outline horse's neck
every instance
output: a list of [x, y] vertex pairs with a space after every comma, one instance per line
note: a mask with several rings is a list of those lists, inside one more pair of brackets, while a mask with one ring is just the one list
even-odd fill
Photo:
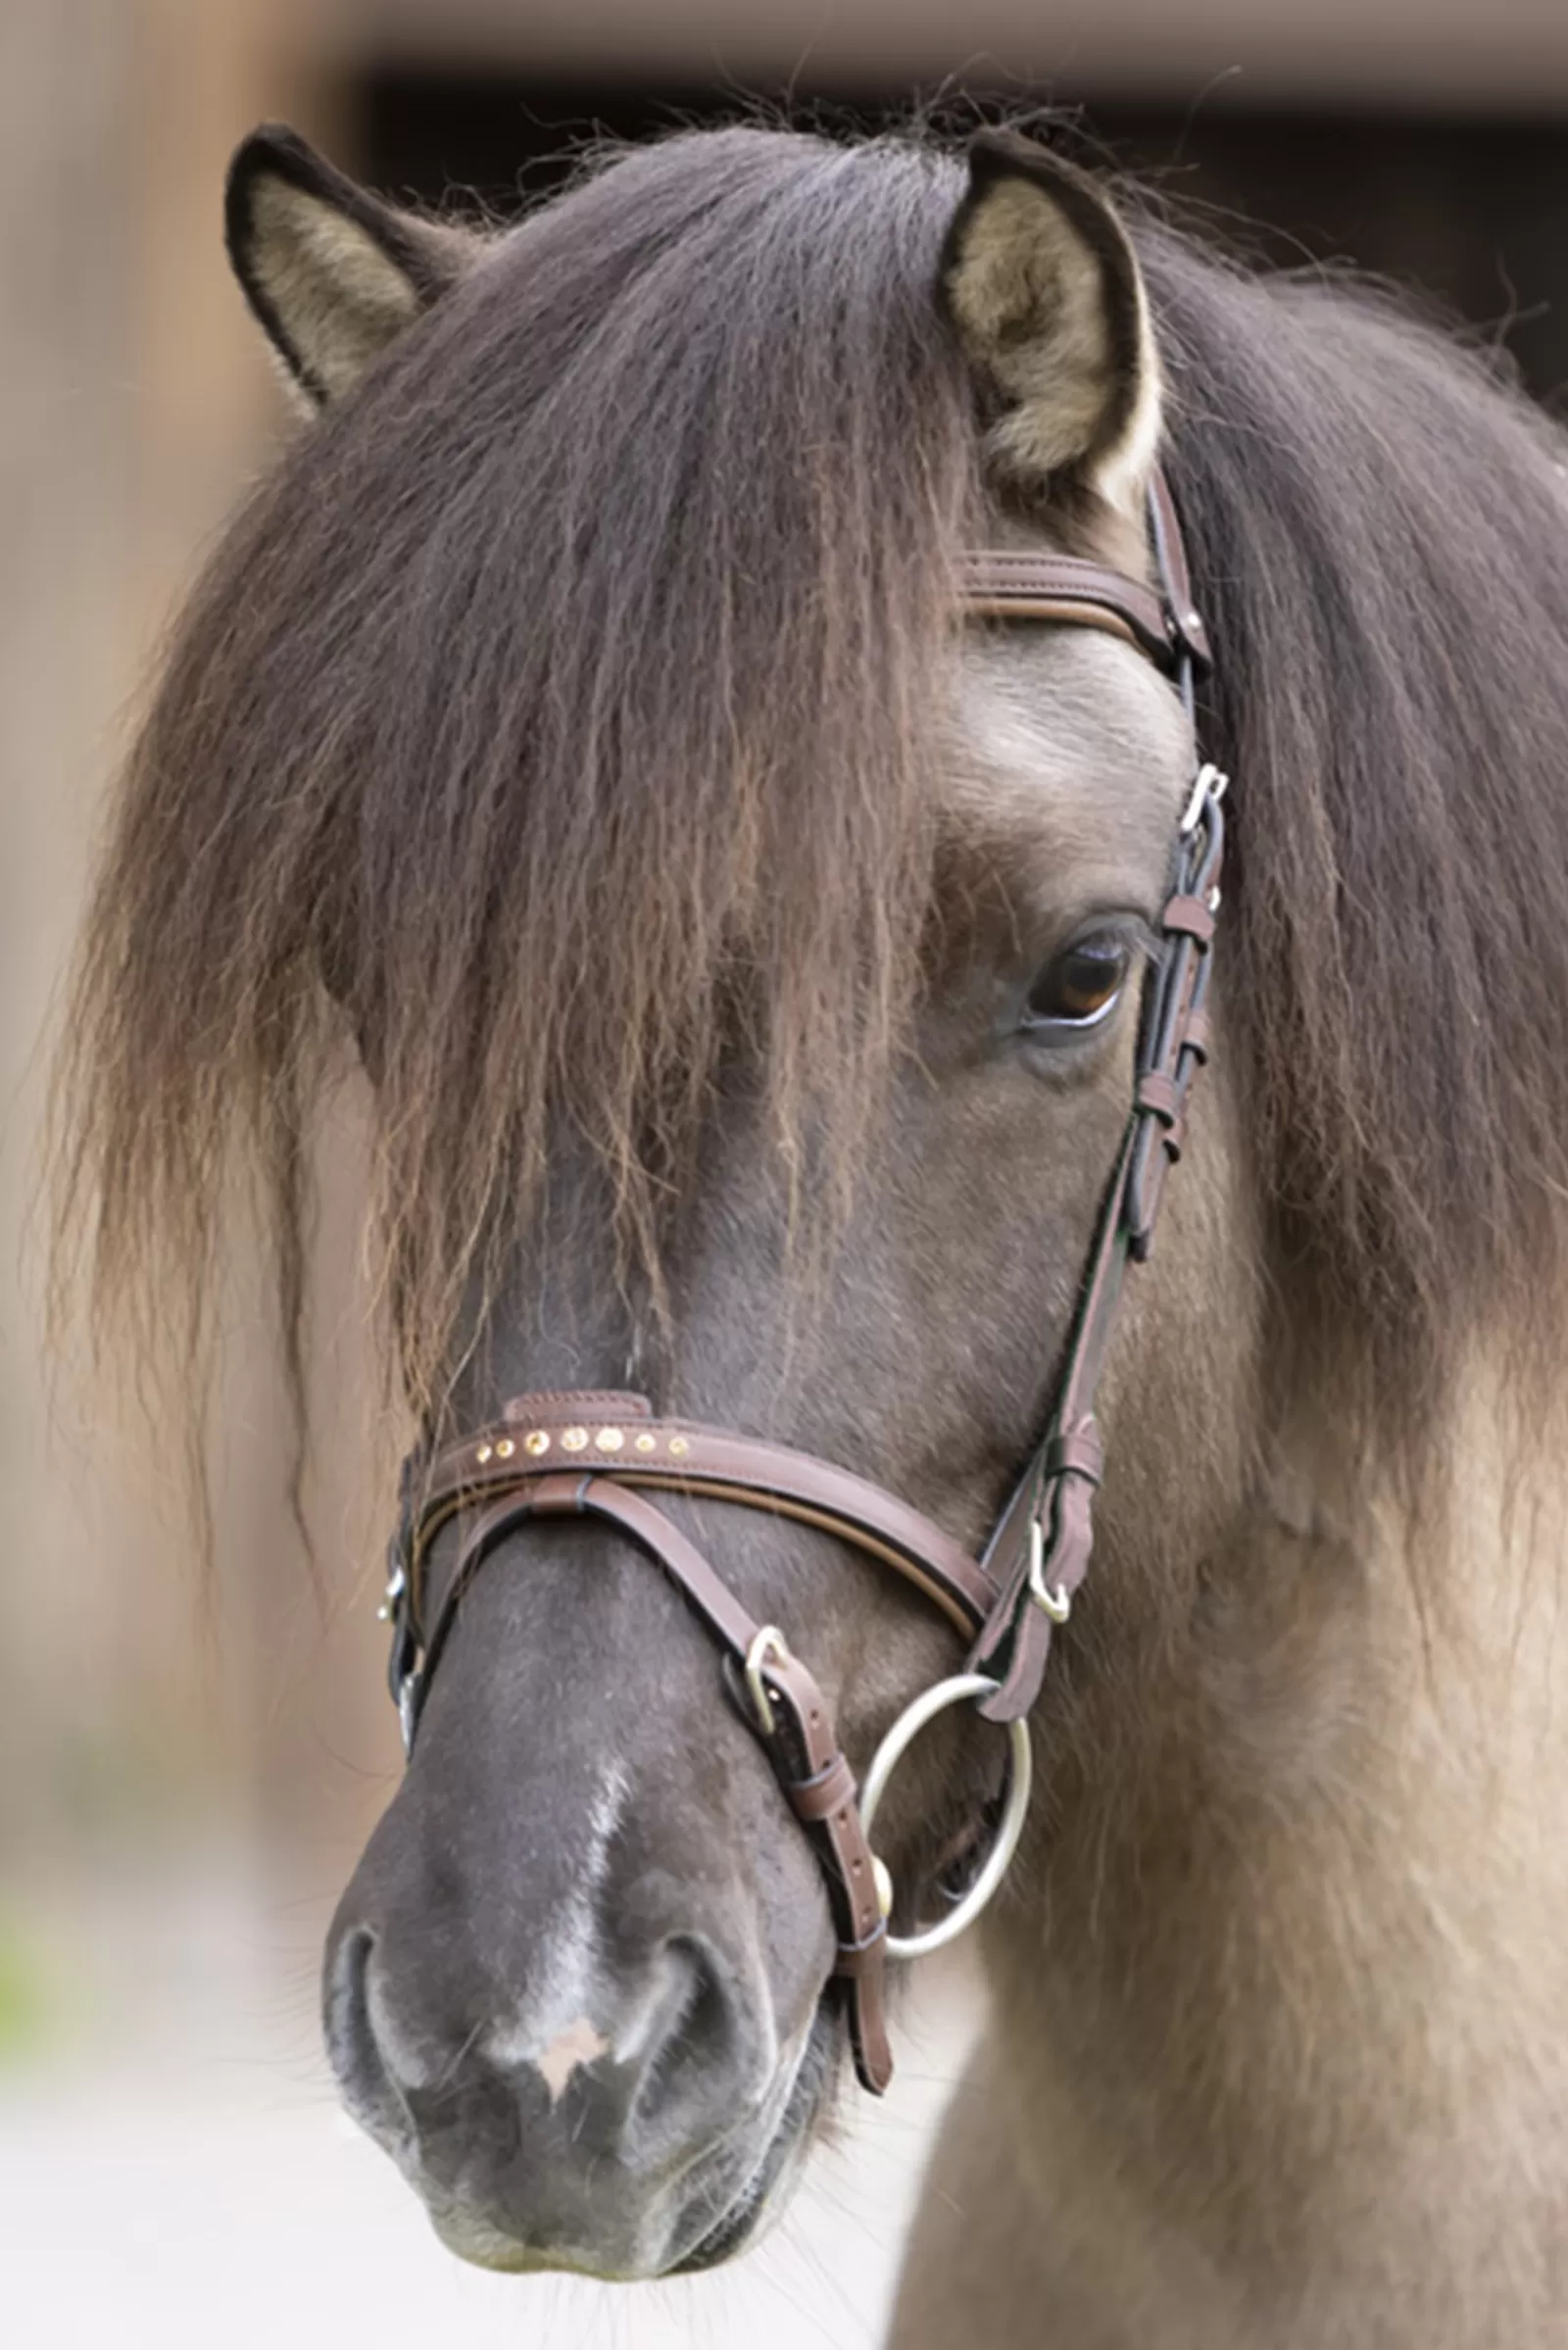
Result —
[[[1117, 2196], [1161, 2226], [1286, 2294], [1335, 2275], [1344, 2290], [1435, 2298], [1430, 2341], [1504, 2337], [1434, 2328], [1462, 2311], [1514, 2312], [1513, 2281], [1539, 2274], [1549, 2210], [1568, 2210], [1568, 1633], [1562, 1589], [1568, 1487], [1561, 1443], [1518, 1444], [1491, 1381], [1478, 1373], [1446, 1434], [1449, 1508], [1418, 1525], [1304, 1443], [1295, 1468], [1238, 1515], [1224, 1553], [1210, 1559], [1186, 1636], [1151, 1644], [1128, 1683], [1083, 1709], [1082, 1796], [1068, 1795], [1048, 1869], [1049, 1925], [1015, 1915], [992, 1940], [1003, 2024], [1030, 2108], [1079, 2171], [1113, 2170]], [[1494, 2300], [1470, 2304], [1478, 2277], [1494, 2280]]]

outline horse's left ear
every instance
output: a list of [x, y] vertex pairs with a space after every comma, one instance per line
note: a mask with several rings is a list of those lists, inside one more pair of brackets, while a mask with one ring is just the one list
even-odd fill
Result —
[[347, 392], [381, 352], [462, 277], [484, 247], [479, 236], [425, 220], [387, 204], [340, 171], [286, 126], [270, 124], [255, 130], [230, 161], [225, 197], [225, 238], [230, 262], [256, 317], [306, 403], [318, 409]]
[[1142, 276], [1125, 227], [1095, 182], [1075, 167], [1016, 133], [981, 133], [969, 151], [969, 185], [951, 227], [942, 266], [942, 290], [966, 354], [994, 397], [986, 453], [999, 473], [1025, 488], [1045, 486], [1051, 477], [1070, 474], [1126, 513], [1139, 514], [1161, 428], [1159, 380]]

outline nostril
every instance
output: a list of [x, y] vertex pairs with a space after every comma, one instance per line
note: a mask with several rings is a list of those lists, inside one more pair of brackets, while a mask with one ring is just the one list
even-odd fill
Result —
[[380, 2139], [408, 2134], [408, 2115], [383, 2059], [374, 2031], [369, 1998], [369, 1967], [375, 1944], [374, 1932], [364, 1927], [345, 1932], [330, 1954], [325, 1974], [324, 2032], [328, 2054], [345, 2106], [356, 2121]]
[[646, 2053], [627, 2124], [627, 2136], [687, 2136], [709, 2107], [738, 2107], [748, 2101], [739, 2059], [743, 2054], [737, 2005], [720, 1960], [701, 1937], [678, 1936], [663, 1943], [658, 1960], [662, 1983], [645, 2038]]

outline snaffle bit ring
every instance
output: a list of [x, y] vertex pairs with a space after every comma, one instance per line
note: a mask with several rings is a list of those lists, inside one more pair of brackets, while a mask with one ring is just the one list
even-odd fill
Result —
[[[1009, 1723], [1010, 1764], [1006, 1799], [996, 1839], [984, 1865], [961, 1901], [940, 1923], [906, 1936], [888, 1934], [886, 1949], [896, 1959], [915, 1959], [941, 1948], [967, 1929], [991, 1900], [1007, 1870], [1020, 1837], [1029, 1802], [1032, 1775], [1032, 1756], [1027, 1721], [1019, 1718]], [[992, 1694], [1000, 1685], [983, 1674], [961, 1674], [937, 1683], [917, 1696], [899, 1717], [878, 1747], [858, 1796], [861, 1824], [869, 1841], [875, 1817], [893, 1773], [910, 1742], [932, 1719], [954, 1705]]]

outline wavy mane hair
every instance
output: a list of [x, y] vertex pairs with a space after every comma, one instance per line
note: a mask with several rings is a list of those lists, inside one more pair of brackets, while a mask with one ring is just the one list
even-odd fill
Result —
[[[300, 1312], [310, 1123], [351, 1027], [374, 1082], [375, 1224], [417, 1404], [449, 1374], [463, 1307], [533, 1201], [561, 1121], [612, 1170], [627, 1245], [648, 1264], [737, 1019], [758, 1048], [780, 1147], [850, 1183], [920, 979], [954, 559], [976, 516], [974, 398], [934, 290], [961, 167], [914, 136], [858, 143], [732, 128], [628, 154], [532, 216], [291, 449], [231, 524], [181, 618], [123, 777], [84, 936], [62, 1074], [62, 1245], [86, 1235], [100, 1318], [197, 1334], [226, 1171], [238, 1150], [262, 1164], [290, 1327]], [[1523, 1319], [1556, 1266], [1568, 1168], [1568, 512], [1561, 441], [1494, 369], [1374, 296], [1322, 281], [1249, 277], [1150, 220], [1137, 229], [1171, 397], [1169, 461], [1219, 656], [1206, 742], [1236, 778], [1238, 874], [1223, 975], [1283, 1276], [1358, 1346], [1385, 1396], [1430, 1397], [1466, 1321], [1502, 1300]]]

